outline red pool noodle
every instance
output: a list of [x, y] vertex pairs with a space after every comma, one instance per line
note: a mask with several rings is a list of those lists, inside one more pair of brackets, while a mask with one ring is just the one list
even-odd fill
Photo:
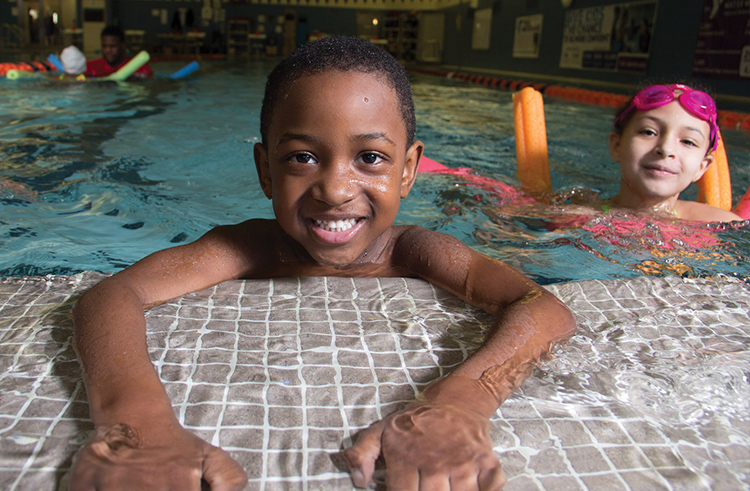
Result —
[[449, 168], [423, 155], [420, 160], [418, 171], [421, 172], [432, 172], [448, 170]]
[[454, 168], [450, 168], [423, 155], [420, 160], [418, 171], [453, 175], [460, 176], [472, 185], [482, 189], [490, 189], [494, 191], [498, 191], [511, 197], [525, 201], [533, 201], [532, 198], [523, 197], [515, 188], [501, 181], [495, 179], [474, 174], [472, 169], [464, 167]]
[[738, 215], [744, 220], [750, 220], [750, 186], [748, 186], [748, 189], [739, 201], [733, 212]]

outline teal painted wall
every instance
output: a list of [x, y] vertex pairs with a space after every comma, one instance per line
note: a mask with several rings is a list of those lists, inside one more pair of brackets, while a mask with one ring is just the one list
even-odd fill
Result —
[[[701, 18], [703, 0], [658, 0], [655, 26], [652, 33], [650, 56], [646, 74], [638, 74], [598, 70], [559, 68], [565, 12], [559, 0], [478, 0], [479, 8], [493, 7], [491, 46], [488, 51], [471, 50], [472, 23], [475, 10], [467, 3], [443, 10], [446, 16], [443, 64], [469, 71], [498, 71], [531, 74], [541, 79], [561, 77], [612, 85], [617, 84], [638, 85], [645, 79], [672, 79], [690, 77]], [[168, 32], [175, 11], [181, 7], [193, 9], [196, 22], [207, 34], [209, 41], [213, 30], [222, 30], [213, 22], [204, 30], [200, 24], [200, 9], [203, 3], [181, 1], [109, 0], [109, 20], [116, 20], [125, 28], [147, 30], [147, 43], [158, 42], [157, 33]], [[319, 31], [331, 34], [355, 35], [356, 31], [356, 10], [347, 8], [265, 5], [225, 3], [226, 17], [254, 17], [263, 14], [270, 18], [282, 15], [288, 10], [294, 10], [300, 18], [305, 18], [307, 31]], [[512, 53], [516, 17], [540, 13], [544, 15], [539, 58], [513, 58]], [[711, 86], [717, 93], [750, 98], [750, 79], [737, 79], [705, 78], [700, 80]], [[616, 0], [573, 0], [573, 9], [624, 3]], [[10, 3], [4, 2], [0, 8], [0, 23], [16, 23], [10, 15]], [[162, 25], [159, 18], [152, 15], [154, 9], [167, 9], [169, 19], [166, 26]]]

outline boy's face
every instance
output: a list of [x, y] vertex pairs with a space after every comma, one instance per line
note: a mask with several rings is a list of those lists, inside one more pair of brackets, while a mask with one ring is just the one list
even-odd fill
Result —
[[101, 44], [102, 56], [110, 66], [115, 66], [119, 64], [124, 54], [124, 44], [117, 35], [105, 35], [101, 37]]
[[714, 158], [706, 155], [709, 144], [709, 124], [691, 115], [682, 108], [677, 100], [661, 107], [646, 111], [637, 111], [625, 127], [621, 136], [613, 132], [610, 136], [610, 153], [613, 159], [620, 164], [623, 185], [640, 196], [658, 199], [664, 199], [678, 195], [692, 182], [698, 181]]
[[374, 261], [383, 242], [383, 234], [390, 229], [396, 217], [401, 199], [407, 196], [415, 180], [418, 162], [422, 152], [422, 142], [416, 142], [407, 148], [407, 136], [395, 92], [388, 84], [372, 74], [331, 71], [303, 77], [294, 81], [271, 115], [266, 147], [259, 143], [255, 147], [255, 158], [261, 185], [266, 196], [272, 199], [275, 215], [283, 230], [304, 247], [316, 262], [338, 268], [353, 264]]

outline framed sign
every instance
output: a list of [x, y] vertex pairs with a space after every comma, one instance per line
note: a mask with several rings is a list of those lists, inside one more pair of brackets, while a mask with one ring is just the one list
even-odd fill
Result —
[[740, 78], [750, 78], [750, 1], [727, 1], [719, 2], [712, 0], [703, 0], [703, 6], [702, 17], [695, 52], [692, 71], [694, 76], [735, 79]]
[[538, 58], [539, 55], [542, 27], [543, 14], [517, 17], [515, 29], [513, 49], [513, 57], [518, 58]]
[[570, 10], [566, 14], [560, 61], [560, 68], [594, 69], [640, 73], [646, 73], [656, 14], [656, 1], [626, 3]]

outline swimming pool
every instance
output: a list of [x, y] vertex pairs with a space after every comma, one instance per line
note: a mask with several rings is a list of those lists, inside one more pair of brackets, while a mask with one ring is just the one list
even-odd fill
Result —
[[[492, 418], [491, 436], [508, 478], [507, 491], [575, 489], [676, 489], [707, 490], [748, 488], [750, 340], [747, 227], [685, 226], [675, 230], [652, 222], [637, 230], [623, 229], [623, 223], [604, 218], [583, 229], [560, 229], [545, 209], [518, 207], [493, 190], [475, 188], [447, 175], [422, 175], [398, 218], [450, 233], [543, 281], [575, 312], [580, 330], [554, 358], [540, 367]], [[81, 293], [103, 277], [93, 271], [114, 272], [156, 249], [193, 240], [212, 226], [272, 214], [256, 183], [251, 147], [258, 140], [258, 114], [267, 64], [237, 65], [207, 62], [194, 80], [157, 80], [141, 84], [69, 86], [24, 81], [21, 87], [0, 83], [0, 241], [0, 457], [0, 487], [7, 489], [56, 489], [92, 426], [71, 339], [70, 305]], [[450, 294], [415, 279], [304, 278], [230, 282], [171, 301], [147, 312], [149, 352], [182, 425], [227, 450], [247, 469], [252, 490], [352, 489], [350, 478], [334, 458], [358, 430], [389, 412], [476, 350], [488, 318]], [[419, 75], [415, 86], [420, 138], [427, 143], [428, 155], [450, 166], [470, 166], [483, 175], [516, 183], [510, 94]], [[582, 186], [610, 195], [617, 186], [605, 146], [609, 110], [550, 101], [546, 104], [554, 187], [562, 191]], [[736, 194], [748, 187], [748, 145], [741, 133], [726, 132]], [[158, 73], [169, 74], [181, 65], [154, 65]], [[696, 248], [688, 240], [697, 237], [709, 247]]]
[[[113, 273], [153, 251], [195, 239], [214, 225], [239, 222], [249, 217], [271, 217], [271, 208], [256, 182], [251, 146], [259, 139], [258, 120], [265, 76], [272, 66], [267, 62], [236, 64], [206, 62], [193, 80], [155, 80], [139, 84], [64, 84], [42, 81], [1, 81], [0, 94], [0, 276], [67, 274], [90, 270]], [[457, 236], [471, 246], [507, 262], [544, 284], [575, 280], [635, 277], [645, 273], [695, 276], [732, 275], [747, 278], [750, 274], [750, 233], [746, 226], [679, 225], [678, 229], [651, 224], [637, 230], [605, 217], [587, 229], [557, 227], [549, 208], [521, 209], [508, 206], [502, 194], [466, 185], [455, 177], [422, 174], [412, 194], [404, 201], [398, 222], [417, 223]], [[415, 73], [414, 95], [418, 116], [418, 137], [425, 142], [427, 155], [451, 167], [470, 167], [480, 174], [516, 185], [511, 93]], [[566, 193], [582, 187], [609, 197], [617, 192], [617, 169], [608, 156], [606, 145], [611, 109], [547, 100], [545, 105], [554, 190]], [[724, 131], [736, 198], [742, 194], [750, 182], [750, 147], [746, 135], [738, 131]], [[180, 63], [155, 64], [157, 71], [165, 76], [180, 67]], [[697, 235], [705, 238], [696, 247], [685, 239]]]

